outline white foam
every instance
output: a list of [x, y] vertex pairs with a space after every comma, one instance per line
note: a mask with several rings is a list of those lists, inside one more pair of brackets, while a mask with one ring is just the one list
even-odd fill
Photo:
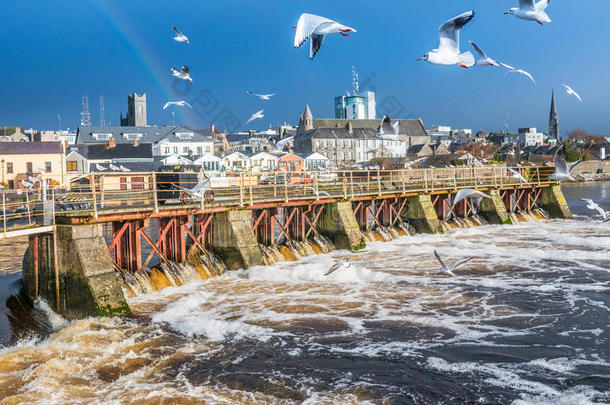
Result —
[[36, 308], [45, 314], [54, 332], [61, 330], [70, 324], [70, 322], [54, 311], [51, 308], [40, 296], [34, 302], [34, 307]]

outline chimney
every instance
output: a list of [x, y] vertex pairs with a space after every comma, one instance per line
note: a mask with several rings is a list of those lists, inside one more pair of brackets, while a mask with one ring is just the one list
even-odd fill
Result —
[[347, 125], [347, 129], [350, 134], [353, 134], [353, 127], [351, 121], [348, 121]]
[[134, 147], [138, 147], [139, 145], [139, 139], [134, 139], [133, 144]]
[[112, 138], [111, 137], [108, 141], [108, 148], [112, 149], [115, 148], [115, 140]]

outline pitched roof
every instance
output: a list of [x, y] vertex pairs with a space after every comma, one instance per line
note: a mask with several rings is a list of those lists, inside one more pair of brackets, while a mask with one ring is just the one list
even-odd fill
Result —
[[62, 149], [61, 142], [0, 142], [0, 154], [47, 154], [62, 153]]
[[152, 147], [152, 143], [140, 143], [137, 147], [132, 143], [116, 143], [114, 147], [110, 147], [106, 144], [97, 144], [75, 145], [69, 146], [67, 153], [75, 151], [85, 158], [90, 160], [103, 159], [131, 159], [135, 160], [140, 159], [153, 159]]
[[[156, 143], [165, 140], [172, 142], [202, 142], [206, 141], [213, 142], [212, 138], [182, 126], [167, 126], [161, 127], [151, 126], [141, 127], [133, 126], [111, 127], [95, 127], [78, 127], [76, 144], [94, 144], [105, 143], [105, 140], [102, 141], [95, 138], [94, 134], [111, 134], [116, 143], [132, 143], [133, 140], [128, 139], [126, 135], [133, 134], [141, 134], [139, 141], [143, 143]], [[176, 133], [193, 133], [192, 138], [186, 139], [182, 139], [176, 136]]]
[[[382, 119], [358, 119], [354, 120], [342, 119], [313, 119], [313, 128], [345, 128], [349, 121], [354, 129], [361, 129], [365, 128], [377, 131], [382, 122]], [[391, 121], [394, 122], [399, 121], [399, 135], [416, 136], [428, 136], [424, 125], [421, 119], [396, 119]]]

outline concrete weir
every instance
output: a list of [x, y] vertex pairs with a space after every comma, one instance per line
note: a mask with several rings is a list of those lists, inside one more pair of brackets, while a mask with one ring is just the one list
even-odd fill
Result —
[[[102, 224], [72, 226], [56, 225], [56, 235], [44, 234], [30, 237], [23, 270], [23, 281], [24, 291], [31, 300], [35, 299], [37, 294], [54, 307], [58, 306], [59, 312], [68, 319], [78, 319], [90, 316], [111, 316], [129, 312], [129, 308], [124, 296], [118, 275], [108, 254], [108, 250], [102, 232]], [[57, 240], [57, 262], [55, 265], [54, 248], [54, 236]]]
[[[381, 174], [377, 173], [377, 178], [360, 176], [360, 180], [348, 187], [346, 179], [339, 192], [329, 187], [328, 198], [321, 199], [319, 194], [307, 196], [309, 185], [288, 196], [288, 184], [284, 184], [284, 195], [277, 199], [278, 189], [264, 185], [266, 194], [256, 200], [252, 193], [245, 199], [242, 186], [239, 202], [203, 206], [205, 201], [190, 205], [184, 204], [146, 210], [110, 209], [87, 216], [81, 212], [57, 214], [53, 233], [47, 229], [29, 237], [29, 247], [24, 257], [23, 284], [25, 293], [31, 300], [41, 297], [66, 318], [75, 319], [91, 316], [112, 316], [130, 312], [122, 287], [126, 279], [150, 277], [159, 269], [149, 264], [155, 254], [161, 267], [169, 269], [167, 275], [188, 268], [188, 257], [202, 254], [209, 262], [224, 263], [221, 269], [233, 270], [265, 265], [265, 248], [273, 249], [284, 243], [287, 249], [312, 240], [328, 239], [336, 248], [357, 251], [366, 247], [365, 236], [380, 230], [391, 237], [403, 233], [441, 233], [449, 220], [462, 224], [510, 224], [521, 213], [534, 213], [542, 207], [553, 218], [573, 218], [558, 183], [549, 181], [526, 184], [503, 184], [495, 178], [493, 184], [480, 186], [480, 179], [467, 187], [478, 188], [490, 195], [492, 199], [483, 199], [478, 213], [467, 199], [452, 205], [452, 198], [463, 185], [441, 178], [432, 188], [427, 174], [420, 189], [408, 190], [406, 182], [396, 181], [397, 175], [392, 175], [393, 184], [381, 182]], [[104, 223], [111, 224], [112, 242], [106, 244], [102, 227]], [[521, 215], [525, 221], [534, 215]], [[512, 175], [505, 181], [514, 181]]]

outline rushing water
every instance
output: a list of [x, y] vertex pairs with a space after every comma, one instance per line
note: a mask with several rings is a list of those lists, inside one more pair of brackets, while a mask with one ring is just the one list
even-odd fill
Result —
[[[511, 226], [486, 226], [452, 230], [450, 234], [401, 236], [390, 242], [369, 242], [365, 252], [354, 254], [343, 250], [236, 272], [130, 299], [133, 315], [108, 319], [94, 318], [68, 323], [52, 312], [44, 302], [37, 302], [32, 310], [15, 295], [19, 287], [19, 275], [10, 274], [0, 277], [0, 294], [6, 305], [0, 314], [0, 399], [10, 403], [28, 402], [53, 403], [101, 402], [108, 403], [328, 403], [505, 404], [509, 403], [574, 404], [610, 403], [610, 223], [602, 224], [585, 207], [580, 197], [593, 198], [610, 210], [610, 183], [565, 186], [565, 194], [577, 219], [530, 221]], [[449, 262], [474, 255], [474, 259], [456, 271], [456, 278], [441, 274], [431, 252], [435, 248]], [[4, 270], [19, 270], [23, 249], [5, 248]], [[335, 259], [349, 257], [353, 267], [322, 276]]]

